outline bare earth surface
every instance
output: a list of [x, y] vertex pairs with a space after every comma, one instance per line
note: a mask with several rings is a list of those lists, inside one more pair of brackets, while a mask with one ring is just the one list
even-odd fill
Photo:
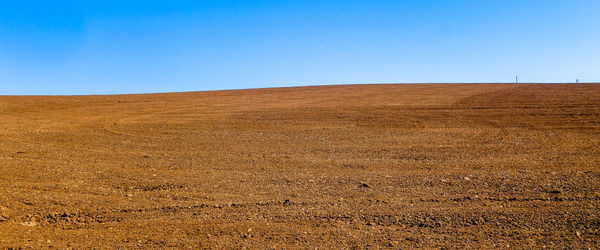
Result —
[[600, 84], [522, 84], [422, 84], [418, 85], [353, 85], [137, 95], [44, 97], [40, 96], [0, 96], [0, 247], [110, 248], [115, 247], [277, 247], [336, 247], [502, 247], [599, 248], [600, 241]]

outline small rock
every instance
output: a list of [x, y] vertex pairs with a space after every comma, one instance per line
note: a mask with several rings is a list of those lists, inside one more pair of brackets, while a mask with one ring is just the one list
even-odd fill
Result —
[[365, 188], [370, 188], [370, 185], [366, 183], [362, 182], [359, 184], [360, 187]]
[[34, 227], [38, 225], [38, 223], [34, 220], [33, 219], [30, 221], [20, 223], [21, 225], [30, 227]]

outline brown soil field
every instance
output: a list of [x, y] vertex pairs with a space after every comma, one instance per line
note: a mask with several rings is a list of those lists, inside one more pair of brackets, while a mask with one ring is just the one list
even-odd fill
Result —
[[135, 248], [139, 247], [178, 248], [409, 248], [416, 247], [439, 248], [600, 248], [600, 84], [386, 84], [382, 85], [348, 85], [130, 95], [86, 96], [0, 96], [0, 246], [7, 248]]

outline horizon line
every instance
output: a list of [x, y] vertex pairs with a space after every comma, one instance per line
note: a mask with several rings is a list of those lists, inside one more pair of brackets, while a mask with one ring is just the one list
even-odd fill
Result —
[[585, 84], [600, 84], [600, 82], [376, 82], [372, 83], [338, 83], [326, 84], [304, 85], [280, 86], [260, 87], [242, 88], [220, 89], [195, 90], [183, 91], [146, 92], [128, 93], [111, 93], [89, 94], [0, 94], [0, 97], [52, 97], [71, 96], [75, 97], [82, 96], [108, 96], [131, 95], [142, 95], [165, 94], [185, 93], [204, 92], [234, 91], [241, 90], [251, 90], [274, 89], [291, 88], [314, 87], [339, 86], [364, 85], [403, 85], [432, 84], [430, 85], [439, 84], [512, 84], [516, 85], [523, 84], [572, 84], [576, 85]]

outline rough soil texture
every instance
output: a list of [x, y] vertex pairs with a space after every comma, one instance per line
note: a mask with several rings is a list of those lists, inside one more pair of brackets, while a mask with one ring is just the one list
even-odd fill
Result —
[[353, 85], [113, 96], [0, 96], [0, 246], [33, 248], [148, 247], [173, 248], [224, 247], [230, 248], [357, 247], [404, 248], [409, 247], [600, 248], [600, 84], [421, 84], [417, 85]]

